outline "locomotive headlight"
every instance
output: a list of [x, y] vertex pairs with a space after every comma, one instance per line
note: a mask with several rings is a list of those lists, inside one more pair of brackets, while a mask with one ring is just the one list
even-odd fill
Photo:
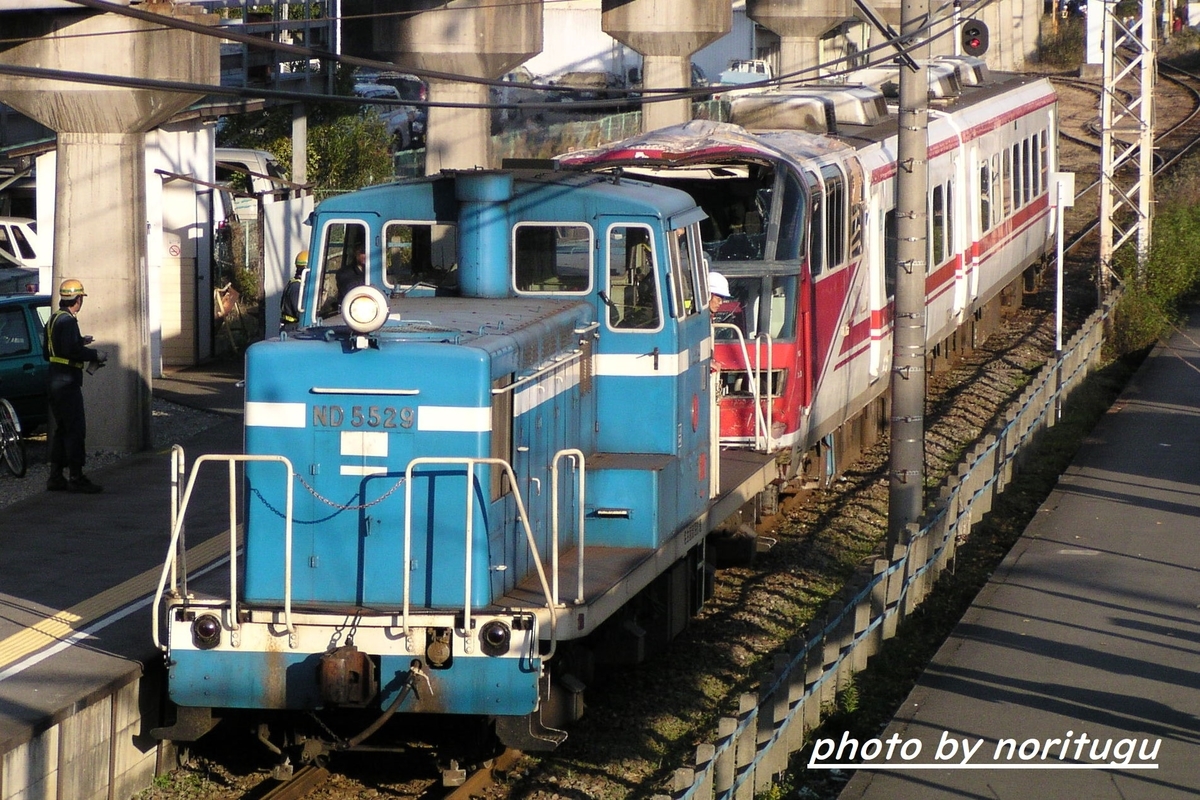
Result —
[[479, 636], [484, 653], [490, 656], [502, 656], [508, 652], [511, 642], [511, 632], [509, 626], [498, 620], [493, 620], [482, 626]]
[[222, 626], [219, 618], [211, 614], [203, 614], [195, 619], [192, 625], [193, 641], [198, 648], [206, 650], [216, 647], [220, 641]]
[[382, 292], [372, 286], [359, 286], [346, 293], [341, 305], [341, 313], [347, 324], [355, 333], [366, 334], [379, 330], [388, 320], [388, 303]]

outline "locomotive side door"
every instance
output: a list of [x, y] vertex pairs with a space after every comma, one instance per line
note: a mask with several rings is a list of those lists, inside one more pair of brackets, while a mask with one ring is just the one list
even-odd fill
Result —
[[[601, 326], [596, 350], [597, 446], [601, 452], [624, 454], [660, 454], [674, 457], [671, 476], [664, 476], [675, 484], [677, 509], [686, 517], [698, 514], [707, 501], [708, 439], [708, 372], [711, 355], [711, 332], [707, 315], [702, 312], [708, 295], [703, 280], [697, 223], [704, 213], [694, 208], [695, 219], [672, 220], [674, 230], [665, 230], [660, 218], [603, 218], [597, 220], [599, 260], [602, 272], [598, 280]], [[672, 414], [651, 413], [671, 409]]]

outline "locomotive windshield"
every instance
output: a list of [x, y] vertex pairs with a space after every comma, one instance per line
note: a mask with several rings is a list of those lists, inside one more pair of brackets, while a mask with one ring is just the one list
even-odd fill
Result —
[[797, 175], [790, 169], [777, 169], [773, 164], [716, 164], [710, 167], [673, 170], [626, 168], [629, 172], [643, 179], [672, 186], [688, 192], [709, 217], [700, 226], [703, 250], [712, 262], [791, 260], [800, 258], [804, 248], [806, 195]]
[[349, 290], [366, 282], [367, 246], [368, 239], [366, 226], [360, 223], [335, 222], [325, 226], [321, 254], [321, 281], [319, 285], [318, 314], [322, 319], [338, 314], [342, 298]]

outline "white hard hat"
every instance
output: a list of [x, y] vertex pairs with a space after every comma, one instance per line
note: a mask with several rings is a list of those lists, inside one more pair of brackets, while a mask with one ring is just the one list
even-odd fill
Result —
[[716, 272], [708, 272], [708, 281], [710, 294], [726, 299], [731, 298], [731, 295], [728, 280], [724, 275]]

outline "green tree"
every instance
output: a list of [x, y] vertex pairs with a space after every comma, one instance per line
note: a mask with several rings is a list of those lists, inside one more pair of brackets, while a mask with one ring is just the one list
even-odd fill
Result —
[[[320, 191], [348, 191], [392, 179], [393, 173], [391, 143], [384, 123], [377, 113], [349, 100], [345, 102], [316, 101], [308, 104], [308, 182]], [[226, 117], [218, 133], [218, 146], [261, 149], [271, 151], [285, 168], [290, 168], [292, 157], [291, 124], [291, 105], [279, 105], [257, 112]], [[352, 98], [353, 77], [349, 70], [341, 69], [337, 78], [337, 94]]]

